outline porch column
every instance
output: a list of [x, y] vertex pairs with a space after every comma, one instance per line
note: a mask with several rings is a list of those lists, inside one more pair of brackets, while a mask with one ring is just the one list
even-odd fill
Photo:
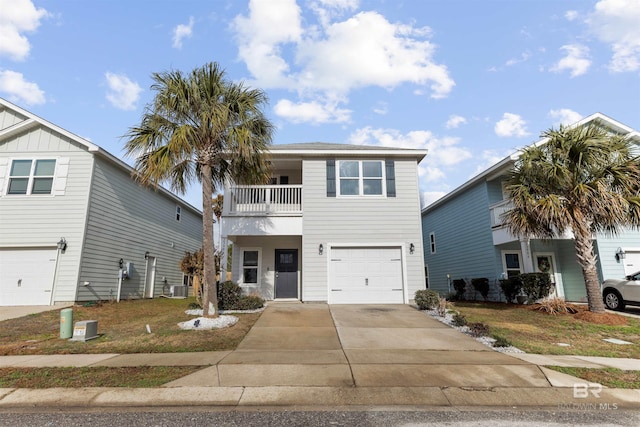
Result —
[[528, 237], [524, 238], [519, 238], [521, 248], [522, 256], [522, 261], [523, 265], [524, 273], [530, 273], [534, 272], [533, 266], [533, 262], [530, 243], [530, 239]]
[[227, 266], [228, 254], [228, 243], [227, 236], [221, 236], [220, 241], [221, 246], [220, 251], [220, 282], [223, 283], [226, 281], [228, 264]]

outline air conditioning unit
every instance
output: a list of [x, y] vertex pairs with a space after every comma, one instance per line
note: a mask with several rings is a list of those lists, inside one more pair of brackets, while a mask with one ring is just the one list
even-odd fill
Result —
[[188, 290], [187, 286], [183, 285], [175, 285], [171, 286], [170, 291], [172, 297], [181, 298], [186, 298], [188, 295]]

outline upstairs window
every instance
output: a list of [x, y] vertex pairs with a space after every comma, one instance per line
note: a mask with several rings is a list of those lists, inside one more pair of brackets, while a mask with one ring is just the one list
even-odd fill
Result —
[[381, 196], [385, 194], [385, 180], [384, 173], [385, 169], [383, 161], [339, 161], [337, 169], [339, 182], [338, 189], [338, 194], [342, 196]]
[[7, 194], [14, 195], [24, 195], [51, 194], [52, 190], [56, 164], [56, 159], [39, 159], [35, 160], [27, 159], [21, 159], [19, 160], [13, 160], [11, 164]]
[[180, 206], [176, 206], [176, 212], [175, 217], [176, 221], [180, 221], [181, 217], [181, 208]]
[[436, 252], [436, 248], [435, 235], [432, 231], [429, 236], [430, 244], [430, 252], [431, 254], [435, 254]]

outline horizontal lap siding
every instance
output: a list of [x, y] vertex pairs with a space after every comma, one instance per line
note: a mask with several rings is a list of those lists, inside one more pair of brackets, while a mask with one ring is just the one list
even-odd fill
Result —
[[[35, 128], [0, 144], [0, 156], [9, 158], [52, 157], [63, 157], [69, 159], [69, 168], [64, 195], [18, 196], [1, 196], [0, 201], [0, 243], [3, 247], [20, 246], [40, 246], [55, 247], [60, 238], [64, 237], [68, 244], [67, 250], [59, 256], [54, 301], [71, 301], [75, 299], [79, 265], [81, 254], [87, 202], [93, 160], [92, 155], [76, 143], [45, 128]], [[6, 126], [6, 110], [0, 120]]]
[[[395, 172], [397, 197], [353, 198], [326, 197], [326, 160], [303, 160], [303, 213], [303, 301], [326, 301], [328, 296], [327, 256], [329, 243], [401, 243], [405, 248], [409, 296], [410, 300], [417, 289], [424, 289], [424, 266], [422, 258], [422, 243], [420, 227], [419, 200], [416, 160], [395, 159]], [[415, 244], [415, 254], [409, 254], [409, 243]], [[319, 244], [325, 247], [324, 253], [319, 255]]]
[[123, 281], [121, 298], [138, 298], [143, 296], [146, 268], [145, 251], [157, 259], [155, 287], [154, 295], [159, 295], [163, 290], [162, 277], [166, 277], [168, 285], [182, 285], [182, 274], [178, 267], [185, 251], [196, 252], [202, 245], [202, 221], [200, 216], [182, 205], [181, 221], [175, 221], [176, 202], [158, 192], [140, 185], [133, 181], [128, 172], [100, 158], [96, 158], [96, 164], [91, 192], [85, 246], [82, 262], [80, 281], [92, 283], [89, 287], [80, 287], [77, 300], [112, 299], [116, 297], [118, 278], [118, 262], [121, 257], [125, 262], [132, 262], [134, 266], [130, 279]]
[[[472, 278], [488, 278], [492, 286], [493, 299], [497, 297], [496, 281], [502, 268], [496, 266], [496, 250], [493, 244], [489, 210], [489, 204], [486, 183], [482, 182], [477, 184], [466, 191], [445, 203], [422, 215], [422, 224], [425, 262], [429, 271], [429, 287], [441, 293], [449, 292], [448, 273], [452, 282], [456, 279], [468, 279], [469, 283]], [[436, 253], [431, 255], [429, 235], [435, 233]]]
[[634, 248], [639, 251], [640, 245], [640, 231], [627, 229], [622, 229], [618, 235], [612, 236], [598, 235], [596, 244], [599, 255], [599, 261], [601, 268], [601, 279], [604, 280], [612, 278], [621, 278], [625, 276], [624, 264], [624, 260], [616, 260], [615, 255], [617, 248], [626, 249]]

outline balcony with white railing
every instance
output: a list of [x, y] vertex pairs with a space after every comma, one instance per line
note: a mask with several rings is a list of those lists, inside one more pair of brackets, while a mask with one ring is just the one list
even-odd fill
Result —
[[289, 216], [302, 215], [302, 185], [277, 185], [249, 186], [239, 185], [229, 188], [224, 201], [229, 203], [228, 215], [236, 216], [284, 215]]
[[504, 200], [490, 206], [489, 209], [490, 209], [491, 223], [492, 228], [504, 226], [504, 222], [502, 218], [502, 215], [507, 212], [513, 208], [513, 204], [508, 200]]

